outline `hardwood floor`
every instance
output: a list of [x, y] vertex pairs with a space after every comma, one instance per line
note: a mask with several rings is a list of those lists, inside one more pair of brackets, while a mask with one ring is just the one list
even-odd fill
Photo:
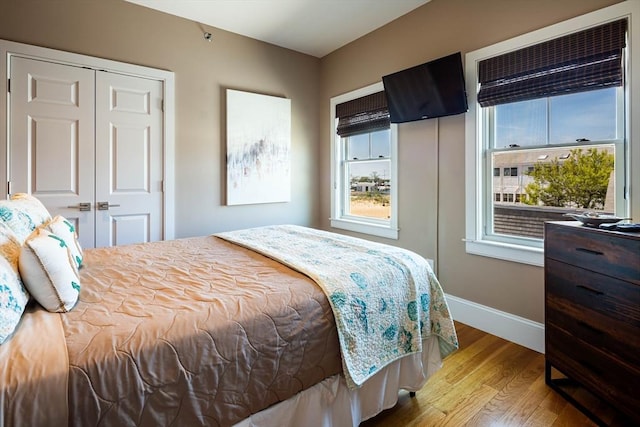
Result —
[[[461, 348], [446, 358], [442, 367], [413, 398], [403, 391], [396, 406], [361, 424], [362, 427], [449, 426], [490, 426], [494, 427], [519, 426], [597, 426], [593, 422], [546, 385], [544, 379], [544, 355], [460, 323], [455, 323]], [[585, 391], [575, 388], [571, 391], [605, 422], [613, 426], [628, 426], [623, 417]]]

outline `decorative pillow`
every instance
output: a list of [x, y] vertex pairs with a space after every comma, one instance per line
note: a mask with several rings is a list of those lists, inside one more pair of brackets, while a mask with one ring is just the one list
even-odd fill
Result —
[[25, 289], [18, 273], [18, 260], [20, 252], [20, 244], [12, 230], [0, 221], [0, 345], [15, 331], [29, 299], [29, 295]]
[[82, 249], [78, 240], [74, 225], [60, 215], [58, 215], [42, 226], [44, 228], [62, 239], [70, 250], [73, 259], [77, 268], [81, 267], [83, 259]]
[[80, 288], [80, 282], [77, 268], [69, 249], [63, 239], [43, 228], [38, 228], [27, 238], [22, 247], [19, 258], [19, 270], [24, 284], [33, 297], [47, 310], [53, 312], [68, 312], [74, 307], [78, 300]]
[[11, 200], [0, 200], [0, 220], [12, 229], [21, 244], [39, 225], [51, 220], [51, 216], [45, 207], [37, 198], [25, 193], [17, 193], [11, 196]]

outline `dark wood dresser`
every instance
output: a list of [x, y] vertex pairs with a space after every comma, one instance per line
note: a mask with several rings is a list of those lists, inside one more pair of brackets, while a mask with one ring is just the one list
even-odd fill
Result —
[[[640, 233], [627, 233], [602, 230], [585, 226], [577, 222], [546, 222], [545, 227], [545, 335], [546, 383], [598, 423], [604, 424], [562, 387], [563, 382], [575, 382], [616, 408], [633, 422], [640, 425]], [[559, 371], [566, 377], [553, 378], [553, 372]]]

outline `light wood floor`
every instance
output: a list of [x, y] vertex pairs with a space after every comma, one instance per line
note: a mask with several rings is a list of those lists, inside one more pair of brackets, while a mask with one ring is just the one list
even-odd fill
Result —
[[[544, 355], [462, 324], [455, 323], [461, 348], [445, 359], [442, 367], [413, 398], [403, 391], [396, 406], [361, 424], [362, 427], [449, 426], [490, 426], [494, 427], [519, 426], [589, 426], [596, 425], [545, 384], [544, 377]], [[624, 418], [587, 393], [576, 388], [573, 393], [608, 424], [621, 427], [626, 424]]]

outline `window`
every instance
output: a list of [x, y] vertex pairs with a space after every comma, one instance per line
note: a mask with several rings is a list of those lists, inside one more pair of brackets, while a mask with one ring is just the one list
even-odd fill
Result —
[[[627, 216], [630, 207], [627, 192], [629, 154], [628, 137], [632, 123], [628, 118], [629, 82], [626, 66], [632, 54], [627, 28], [631, 12], [638, 9], [637, 5], [620, 4], [466, 54], [466, 77], [470, 106], [466, 119], [466, 146], [467, 170], [473, 171], [467, 173], [466, 250], [470, 253], [542, 266], [543, 229], [545, 221], [566, 219], [564, 213], [580, 211], [595, 211]], [[500, 202], [496, 194], [503, 194]]]
[[[624, 116], [618, 106], [624, 104], [624, 92], [621, 86], [544, 98], [503, 104], [482, 108], [485, 122], [493, 137], [487, 137], [487, 167], [501, 166], [503, 178], [492, 180], [492, 191], [515, 193], [519, 207], [525, 208], [538, 232], [531, 233], [531, 225], [521, 228], [525, 234], [519, 233], [519, 229], [500, 216], [514, 217], [502, 207], [499, 212], [490, 208], [487, 216], [489, 233], [493, 233], [495, 238], [528, 237], [543, 239], [543, 221], [563, 219], [563, 213], [587, 210], [611, 214], [624, 209], [624, 205], [616, 207], [616, 201], [624, 201], [623, 195], [616, 193], [616, 164], [624, 166]], [[513, 202], [511, 198], [502, 199], [506, 202]], [[595, 165], [596, 175], [590, 165]], [[526, 172], [519, 176], [519, 169]], [[513, 206], [513, 210], [523, 211]], [[548, 208], [566, 208], [552, 210]]]
[[332, 169], [333, 184], [332, 189], [331, 227], [396, 239], [398, 238], [397, 215], [397, 125], [390, 123], [382, 82], [331, 99]]
[[517, 176], [517, 167], [513, 167], [509, 168], [505, 168], [504, 167], [503, 176]]

